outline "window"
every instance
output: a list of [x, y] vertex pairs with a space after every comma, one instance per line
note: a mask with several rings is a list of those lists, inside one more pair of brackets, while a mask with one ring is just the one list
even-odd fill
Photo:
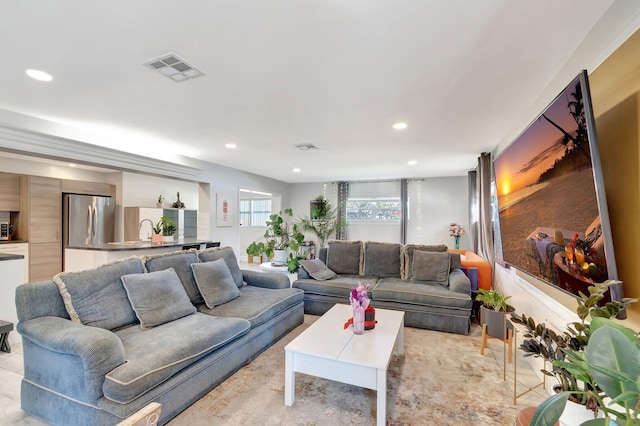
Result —
[[271, 194], [255, 191], [245, 190], [241, 189], [240, 195], [239, 216], [239, 221], [240, 227], [265, 227], [268, 219], [272, 212], [272, 201]]
[[401, 202], [400, 198], [371, 199], [363, 198], [349, 198], [346, 204], [347, 216], [347, 221], [372, 221], [399, 222], [401, 218]]

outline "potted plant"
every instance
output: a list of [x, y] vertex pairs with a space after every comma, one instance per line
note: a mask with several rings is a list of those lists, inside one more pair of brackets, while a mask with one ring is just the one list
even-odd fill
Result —
[[[553, 361], [555, 365], [571, 371], [574, 376], [585, 383], [586, 395], [594, 399], [604, 414], [604, 418], [590, 420], [582, 424], [591, 426], [615, 424], [619, 426], [640, 424], [639, 409], [638, 403], [640, 399], [640, 341], [638, 333], [622, 326], [607, 318], [595, 317], [588, 326], [590, 337], [585, 347], [581, 350], [565, 349], [566, 361]], [[530, 424], [534, 426], [541, 426], [553, 424], [560, 419], [570, 398], [575, 397], [577, 391], [563, 391], [553, 395], [537, 407]], [[610, 402], [606, 402], [605, 398], [610, 398]], [[615, 423], [609, 422], [613, 419]]]
[[156, 224], [152, 226], [152, 244], [160, 244], [163, 242], [162, 229], [162, 222], [161, 220], [156, 223]]
[[260, 239], [251, 243], [246, 250], [246, 254], [254, 256], [260, 256], [263, 252], [269, 259], [273, 258], [274, 263], [282, 265], [290, 262], [293, 264], [296, 257], [293, 253], [296, 253], [304, 240], [304, 234], [301, 233], [297, 224], [293, 222], [293, 213], [291, 208], [270, 215], [270, 219], [266, 221], [267, 229]]
[[487, 335], [501, 339], [508, 339], [505, 315], [515, 310], [512, 306], [508, 305], [507, 300], [512, 296], [505, 296], [495, 289], [487, 290], [483, 289], [479, 289], [475, 300], [481, 303], [481, 313], [480, 317], [483, 328], [483, 334], [486, 333]]
[[[589, 297], [580, 292], [580, 297], [577, 301], [578, 306], [576, 311], [580, 321], [569, 323], [565, 331], [557, 332], [549, 328], [543, 323], [537, 324], [532, 318], [525, 315], [512, 315], [512, 321], [522, 325], [526, 328], [525, 339], [520, 347], [525, 352], [525, 356], [533, 356], [546, 360], [545, 367], [540, 371], [547, 376], [555, 377], [558, 383], [553, 387], [556, 392], [563, 395], [564, 403], [568, 400], [594, 412], [588, 414], [591, 419], [597, 413], [599, 409], [603, 409], [601, 390], [596, 386], [594, 380], [586, 366], [585, 351], [590, 342], [593, 330], [602, 319], [608, 320], [617, 316], [621, 310], [628, 308], [636, 299], [624, 298], [619, 301], [608, 302], [601, 307], [597, 304], [602, 300], [611, 283], [612, 282], [597, 283], [589, 287]], [[586, 321], [591, 317], [594, 328]], [[546, 370], [548, 364], [552, 370]]]
[[333, 208], [329, 202], [322, 194], [311, 202], [310, 216], [305, 216], [299, 220], [303, 230], [312, 232], [318, 237], [320, 248], [325, 247], [329, 238], [341, 229], [347, 226], [346, 220], [337, 221], [337, 208]]
[[157, 201], [157, 206], [158, 208], [162, 208], [163, 206], [164, 199], [163, 195], [159, 195]]
[[166, 242], [170, 242], [174, 240], [174, 234], [176, 230], [176, 226], [175, 223], [171, 217], [166, 215], [163, 215], [158, 223], [161, 225], [162, 229], [163, 241]]

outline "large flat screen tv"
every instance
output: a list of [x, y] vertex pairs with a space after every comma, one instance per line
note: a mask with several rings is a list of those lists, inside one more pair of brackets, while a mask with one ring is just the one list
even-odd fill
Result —
[[[609, 221], [586, 71], [582, 71], [551, 103], [494, 161], [495, 181], [499, 214], [499, 231], [503, 262], [573, 295], [588, 294], [588, 286], [595, 282], [602, 282], [608, 279], [618, 280]], [[622, 299], [622, 284], [618, 282], [610, 287], [605, 301]]]

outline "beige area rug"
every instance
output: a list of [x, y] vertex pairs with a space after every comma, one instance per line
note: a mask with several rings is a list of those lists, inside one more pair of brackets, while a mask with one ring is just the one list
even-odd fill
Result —
[[[480, 342], [478, 326], [474, 325], [472, 333], [468, 336], [405, 327], [405, 352], [403, 356], [393, 355], [388, 372], [387, 387], [387, 425], [513, 425], [518, 409], [512, 404], [512, 391], [507, 382], [503, 382], [503, 371], [490, 350], [486, 350], [484, 356], [480, 355]], [[297, 373], [294, 404], [290, 407], [284, 406], [284, 346], [318, 318], [305, 314], [305, 322], [264, 352], [250, 364], [244, 367], [171, 421], [169, 426], [240, 425], [373, 425], [376, 421], [376, 391], [369, 390]]]

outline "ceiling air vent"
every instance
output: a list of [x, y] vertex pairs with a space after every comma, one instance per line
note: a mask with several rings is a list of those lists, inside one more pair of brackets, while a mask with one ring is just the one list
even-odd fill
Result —
[[318, 149], [318, 147], [312, 144], [299, 144], [294, 146], [297, 146], [295, 147], [302, 151], [314, 150]]
[[205, 73], [191, 65], [173, 53], [170, 53], [163, 56], [144, 63], [145, 66], [160, 73], [176, 82], [181, 82], [205, 75]]

